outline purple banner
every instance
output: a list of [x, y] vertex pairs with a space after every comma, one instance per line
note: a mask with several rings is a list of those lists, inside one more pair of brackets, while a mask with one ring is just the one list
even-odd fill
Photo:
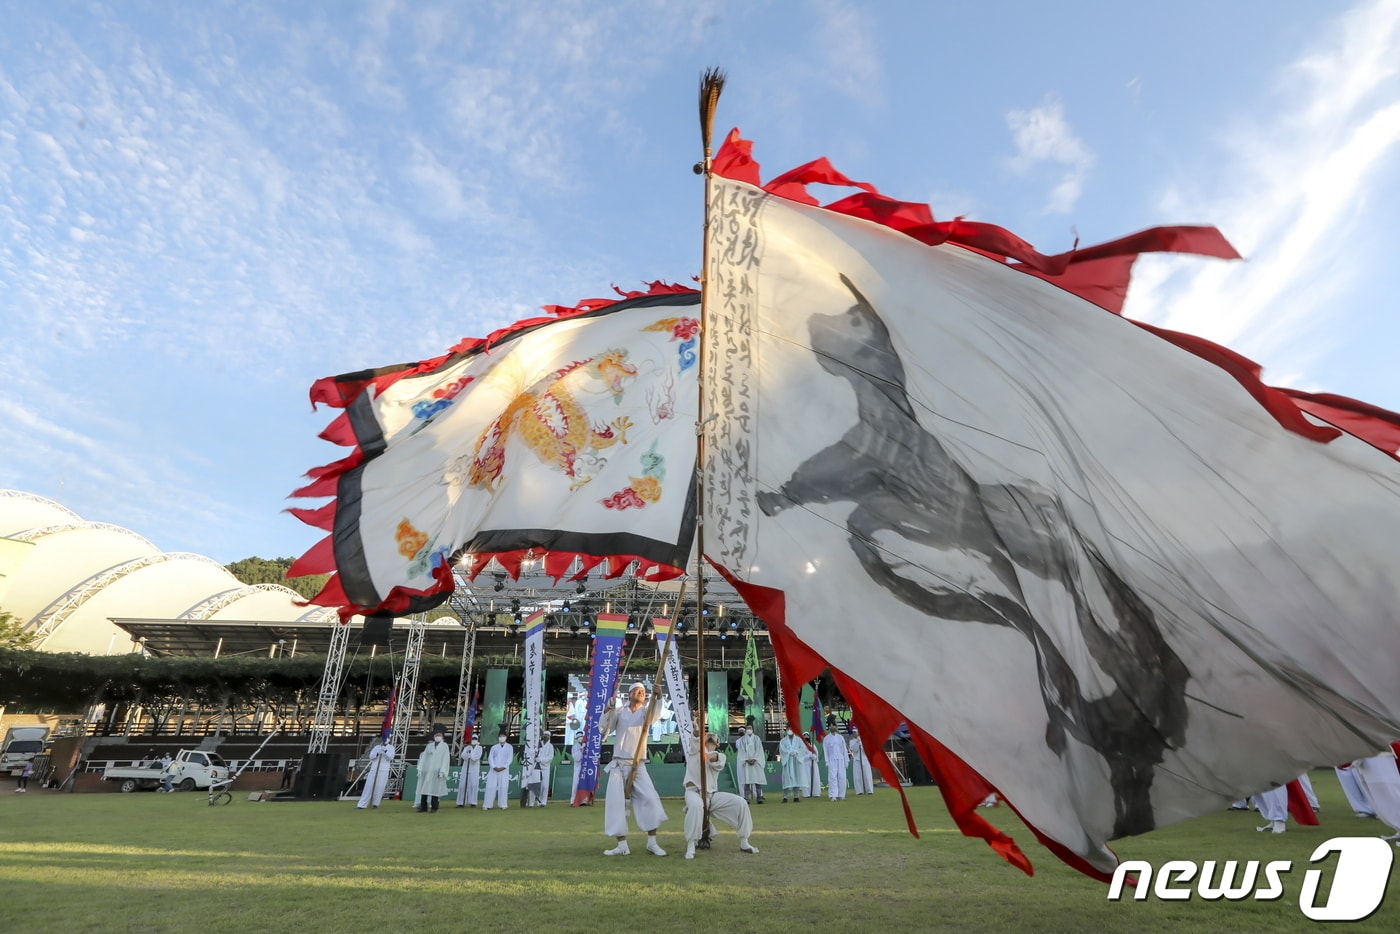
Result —
[[600, 756], [603, 737], [600, 730], [602, 716], [615, 697], [628, 615], [600, 613], [597, 618], [589, 680], [584, 745], [582, 761], [575, 765], [579, 777], [577, 791], [571, 804], [575, 806], [592, 803], [598, 786]]

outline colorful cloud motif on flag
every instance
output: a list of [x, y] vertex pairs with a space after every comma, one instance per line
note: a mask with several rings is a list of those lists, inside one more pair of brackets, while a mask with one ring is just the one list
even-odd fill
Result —
[[[1373, 752], [1400, 734], [1399, 606], [1400, 466], [1394, 457], [1399, 417], [1346, 399], [1292, 394], [1262, 384], [1257, 366], [1221, 347], [1118, 317], [1134, 254], [1152, 249], [1234, 256], [1211, 228], [1165, 228], [1052, 258], [993, 226], [946, 221], [845, 178], [822, 160], [761, 186], [749, 144], [732, 135], [716, 158], [711, 204], [706, 331], [706, 553], [770, 626], [793, 712], [796, 687], [828, 668], [865, 735], [885, 736], [906, 719], [959, 825], [1029, 872], [1025, 854], [974, 810], [995, 789], [1055, 853], [1084, 872], [1102, 876], [1117, 863], [1107, 842], [1203, 813], [1317, 767]], [[854, 184], [859, 194], [821, 207], [805, 191], [808, 183]]]
[[552, 316], [522, 321], [482, 339], [466, 339], [440, 358], [319, 380], [312, 388], [311, 401], [345, 409], [321, 437], [352, 448], [347, 458], [310, 472], [312, 482], [292, 495], [336, 498], [318, 509], [292, 509], [293, 514], [331, 534], [295, 563], [289, 575], [334, 574], [314, 603], [340, 607], [343, 614], [378, 612], [400, 615], [440, 604], [454, 587], [450, 563], [465, 553], [477, 558], [468, 572], [473, 578], [494, 556], [515, 576], [525, 557], [543, 558], [546, 571], [559, 578], [582, 555], [585, 572], [603, 561], [605, 576], [616, 576], [637, 559], [639, 577], [661, 581], [678, 575], [690, 552], [693, 534], [698, 295], [693, 290], [653, 283], [648, 292], [547, 309]]

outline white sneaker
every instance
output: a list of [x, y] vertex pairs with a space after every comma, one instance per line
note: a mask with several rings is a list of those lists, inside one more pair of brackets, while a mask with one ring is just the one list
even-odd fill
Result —
[[645, 849], [654, 855], [662, 857], [666, 856], [667, 854], [665, 850], [661, 848], [654, 838], [650, 838]]
[[604, 856], [623, 856], [630, 855], [630, 850], [626, 841], [621, 839], [614, 848], [604, 851]]
[[695, 842], [688, 842], [684, 858], [688, 860], [694, 859], [695, 855]]
[[740, 842], [740, 851], [746, 853], [757, 855], [760, 851], [746, 840]]

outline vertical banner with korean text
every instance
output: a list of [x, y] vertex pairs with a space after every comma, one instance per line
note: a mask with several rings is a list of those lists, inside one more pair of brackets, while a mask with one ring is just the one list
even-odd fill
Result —
[[543, 641], [546, 615], [544, 609], [538, 609], [526, 619], [524, 647], [524, 705], [522, 715], [522, 777], [537, 769], [536, 761], [540, 736], [542, 680], [544, 671], [543, 658]]
[[623, 644], [628, 618], [627, 614], [597, 613], [588, 688], [584, 745], [581, 762], [576, 765], [579, 777], [577, 790], [571, 805], [592, 804], [598, 785], [600, 756], [603, 737], [600, 730], [602, 715], [614, 698], [621, 665]]
[[[688, 697], [688, 692], [680, 658], [679, 645], [675, 644], [667, 655], [664, 673], [675, 719], [680, 735], [683, 753], [688, 757], [698, 748], [694, 745], [695, 728]], [[666, 616], [652, 619], [657, 651], [659, 659], [665, 650], [666, 640], [670, 632], [671, 622]]]

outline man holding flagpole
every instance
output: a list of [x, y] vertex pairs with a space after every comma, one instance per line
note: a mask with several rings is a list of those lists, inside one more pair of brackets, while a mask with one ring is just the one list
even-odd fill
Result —
[[864, 749], [862, 741], [857, 727], [852, 724], [849, 728], [848, 748], [852, 765], [852, 784], [856, 795], [873, 794], [873, 775], [869, 758]]
[[819, 757], [816, 747], [812, 742], [810, 732], [804, 732], [802, 738], [804, 746], [804, 769], [805, 793], [808, 798], [820, 798], [822, 787], [818, 765]]
[[364, 775], [364, 789], [356, 805], [357, 809], [378, 808], [383, 797], [395, 755], [395, 749], [385, 733], [368, 752], [368, 766]]
[[527, 807], [545, 807], [548, 801], [550, 780], [554, 755], [550, 732], [545, 731], [540, 734], [540, 739], [536, 747], [533, 768], [529, 770]]
[[460, 753], [461, 768], [459, 774], [456, 807], [476, 807], [481, 775], [481, 764], [484, 752], [478, 739], [472, 738], [471, 742], [463, 747]]
[[[694, 859], [696, 846], [703, 836], [705, 815], [735, 827], [741, 852], [756, 854], [760, 851], [748, 841], [754, 827], [748, 802], [740, 796], [717, 790], [720, 775], [725, 766], [726, 756], [718, 750], [718, 740], [714, 733], [706, 733], [704, 756], [693, 754], [688, 757], [684, 783], [685, 805], [684, 827], [687, 844], [685, 859]], [[707, 805], [702, 803], [700, 770], [703, 766], [708, 770], [704, 784], [708, 797]]]
[[[655, 836], [658, 826], [668, 819], [646, 769], [643, 740], [646, 728], [648, 692], [644, 684], [637, 682], [630, 687], [628, 705], [624, 707], [611, 707], [603, 715], [601, 725], [602, 736], [616, 729], [613, 757], [607, 768], [609, 774], [605, 798], [604, 833], [616, 838], [616, 846], [603, 852], [608, 856], [629, 856], [627, 808], [630, 803], [636, 823], [648, 835], [646, 850], [657, 856], [666, 856], [666, 851], [659, 846]], [[628, 781], [633, 772], [630, 801], [627, 794]]]
[[383, 797], [395, 758], [396, 750], [390, 741], [397, 705], [397, 684], [391, 687], [385, 714], [381, 726], [381, 734], [379, 742], [372, 747], [368, 755], [369, 764], [364, 775], [364, 787], [356, 809], [364, 809], [368, 807], [378, 808]]
[[572, 744], [570, 748], [570, 758], [573, 766], [572, 783], [570, 798], [571, 806], [580, 806], [574, 799], [577, 793], [581, 768], [586, 749], [586, 735], [581, 725], [575, 731]]

